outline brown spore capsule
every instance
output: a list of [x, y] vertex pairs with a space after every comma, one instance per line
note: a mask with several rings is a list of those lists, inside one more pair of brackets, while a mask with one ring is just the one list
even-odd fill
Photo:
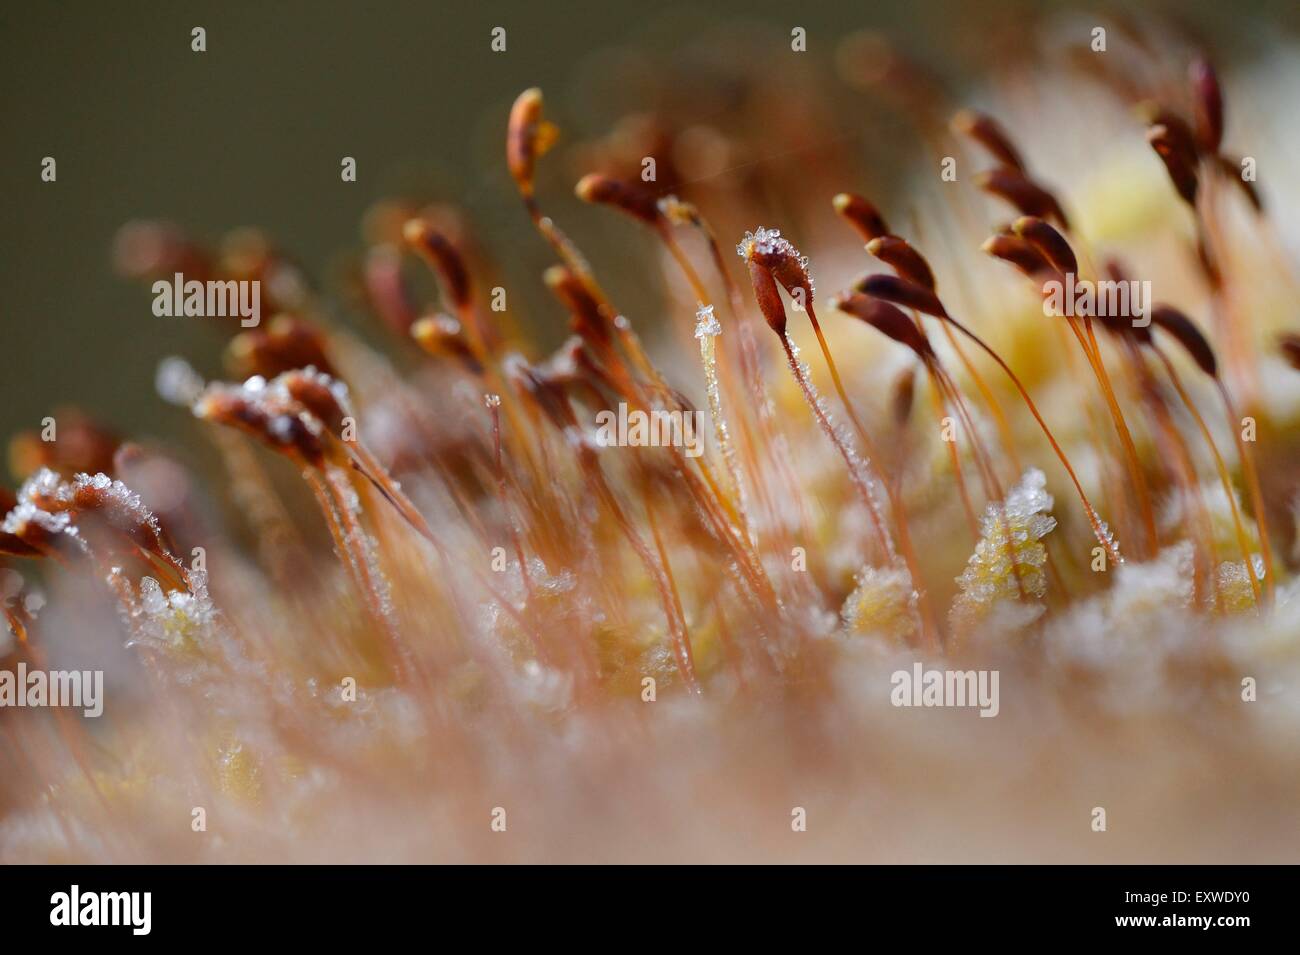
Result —
[[933, 272], [926, 259], [905, 240], [897, 236], [888, 235], [879, 237], [866, 244], [867, 251], [895, 269], [899, 276], [933, 291], [936, 287]]

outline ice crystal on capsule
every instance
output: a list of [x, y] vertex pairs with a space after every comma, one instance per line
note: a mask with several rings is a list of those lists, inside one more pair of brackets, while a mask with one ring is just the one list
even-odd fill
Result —
[[916, 608], [918, 596], [906, 568], [898, 564], [885, 567], [865, 567], [856, 574], [856, 586], [843, 605], [841, 615], [847, 635], [852, 637], [879, 636], [902, 642], [916, 631]]
[[981, 521], [981, 536], [965, 570], [957, 579], [960, 591], [952, 607], [952, 624], [957, 633], [967, 632], [989, 613], [998, 603], [1026, 598], [1041, 598], [1046, 591], [1045, 566], [1048, 554], [1042, 540], [1057, 524], [1049, 512], [1054, 500], [1045, 489], [1045, 474], [1036, 468], [1029, 468], [1000, 505], [990, 504]]

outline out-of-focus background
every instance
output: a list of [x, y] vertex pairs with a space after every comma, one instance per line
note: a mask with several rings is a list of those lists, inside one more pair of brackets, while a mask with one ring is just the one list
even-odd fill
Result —
[[[35, 426], [60, 403], [79, 404], [124, 432], [185, 440], [193, 427], [153, 394], [153, 369], [164, 354], [185, 354], [206, 374], [218, 374], [221, 338], [199, 320], [153, 317], [149, 291], [114, 276], [109, 250], [118, 226], [135, 218], [169, 218], [209, 243], [236, 226], [258, 225], [296, 258], [328, 293], [340, 288], [348, 257], [359, 251], [363, 212], [380, 197], [400, 195], [459, 203], [503, 267], [514, 313], [562, 327], [537, 278], [550, 259], [525, 222], [503, 166], [503, 131], [510, 102], [525, 86], [541, 86], [566, 137], [603, 131], [623, 110], [637, 105], [638, 70], [652, 70], [656, 54], [690, 52], [697, 66], [728, 54], [727, 39], [767, 31], [777, 42], [796, 25], [807, 29], [808, 51], [796, 68], [831, 72], [837, 40], [853, 30], [871, 27], [897, 39], [930, 67], [957, 82], [991, 56], [1014, 54], [1016, 23], [1068, 7], [1123, 12], [1124, 4], [883, 0], [796, 5], [768, 0], [690, 5], [514, 2], [478, 5], [414, 2], [372, 4], [332, 2], [153, 4], [22, 4], [0, 10], [0, 98], [4, 140], [0, 163], [5, 201], [0, 249], [0, 436]], [[1225, 3], [1209, 1], [1152, 4], [1189, 29], [1213, 37], [1219, 56], [1248, 57], [1258, 41], [1300, 25], [1300, 6], [1287, 2]], [[606, 212], [580, 209], [559, 169], [549, 183], [548, 205], [584, 246], [605, 256], [640, 237]], [[620, 269], [608, 279], [617, 298], [645, 304], [637, 321], [653, 324], [656, 283], [634, 269]], [[889, 122], [847, 98], [845, 132], [869, 154]], [[337, 321], [372, 336], [360, 311], [336, 294]], [[492, 53], [489, 34], [496, 25], [507, 28], [507, 52]], [[358, 182], [340, 181], [340, 158], [357, 158]], [[190, 30], [205, 27], [208, 52], [192, 53]], [[44, 156], [57, 159], [57, 182], [39, 179]], [[772, 82], [777, 85], [796, 61], [773, 61]], [[773, 155], [817, 145], [773, 143]]]

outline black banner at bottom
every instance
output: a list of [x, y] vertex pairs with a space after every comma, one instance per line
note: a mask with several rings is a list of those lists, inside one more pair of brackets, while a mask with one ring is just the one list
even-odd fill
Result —
[[579, 877], [568, 890], [554, 874], [544, 884], [527, 876], [516, 886], [507, 873], [426, 871], [419, 867], [337, 867], [302, 867], [71, 867], [9, 868], [3, 892], [6, 936], [16, 940], [32, 935], [78, 935], [79, 942], [156, 940], [216, 943], [272, 938], [335, 943], [417, 933], [441, 923], [499, 942], [511, 933], [528, 942], [572, 930], [630, 939], [670, 934], [677, 919], [716, 925], [719, 936], [732, 941], [748, 927], [765, 934], [782, 926], [803, 933], [883, 930], [889, 938], [919, 931], [928, 943], [952, 939], [1011, 940], [1050, 937], [1206, 938], [1230, 945], [1260, 931], [1272, 935], [1294, 924], [1293, 884], [1286, 869], [1231, 867], [977, 867], [955, 868], [877, 867], [863, 873], [827, 873], [837, 884], [786, 868], [710, 879], [709, 886], [696, 885], [685, 873], [616, 873], [594, 894]]

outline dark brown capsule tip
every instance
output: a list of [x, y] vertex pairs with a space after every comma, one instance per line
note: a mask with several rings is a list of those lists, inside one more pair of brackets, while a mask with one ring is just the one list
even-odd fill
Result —
[[1094, 319], [1104, 330], [1117, 337], [1130, 339], [1141, 345], [1149, 345], [1154, 342], [1149, 327], [1134, 325], [1130, 315], [1097, 314]]
[[294, 370], [281, 375], [279, 380], [290, 396], [317, 418], [333, 433], [337, 435], [341, 433], [347, 412], [330, 386], [330, 379], [301, 370]]
[[448, 299], [454, 308], [462, 308], [469, 304], [471, 295], [470, 280], [463, 256], [450, 240], [424, 220], [416, 218], [407, 221], [403, 228], [403, 238], [415, 250], [434, 268], [443, 284]]
[[1181, 198], [1189, 204], [1194, 206], [1198, 187], [1195, 151], [1177, 135], [1173, 131], [1173, 127], [1158, 123], [1147, 130], [1146, 138], [1165, 166], [1170, 178]]
[[1068, 241], [1051, 225], [1039, 218], [1032, 216], [1022, 216], [1011, 224], [1013, 233], [1031, 243], [1048, 261], [1056, 269], [1063, 274], [1078, 273], [1077, 259]]
[[482, 369], [469, 345], [459, 321], [448, 315], [424, 316], [411, 325], [410, 335], [426, 353], [436, 357], [449, 357], [455, 359], [473, 374], [478, 374]]
[[1216, 72], [1207, 60], [1198, 59], [1189, 66], [1189, 77], [1192, 93], [1196, 136], [1199, 147], [1203, 152], [1213, 155], [1219, 151], [1224, 129], [1223, 96]]
[[896, 236], [888, 235], [875, 238], [866, 244], [867, 251], [892, 267], [902, 277], [933, 291], [936, 287], [933, 273], [926, 259], [905, 240]]
[[627, 183], [593, 172], [583, 177], [575, 186], [575, 194], [585, 202], [610, 205], [652, 227], [663, 226], [664, 219], [656, 197]]
[[886, 301], [856, 292], [835, 297], [831, 305], [838, 310], [866, 322], [890, 338], [908, 347], [924, 360], [929, 360], [933, 354], [930, 344], [918, 327], [903, 311]]
[[1217, 361], [1213, 350], [1208, 341], [1192, 321], [1180, 311], [1168, 305], [1157, 304], [1152, 308], [1151, 319], [1153, 324], [1175, 337], [1202, 370], [1211, 377], [1217, 377]]
[[1069, 229], [1069, 222], [1062, 207], [1051, 192], [1034, 182], [1017, 170], [1009, 167], [1000, 167], [977, 174], [976, 183], [979, 188], [1010, 203], [1023, 215], [1054, 219], [1065, 229]]
[[854, 285], [854, 291], [940, 318], [946, 318], [947, 314], [940, 300], [933, 291], [899, 276], [882, 273], [866, 275]]
[[852, 225], [867, 242], [879, 237], [889, 234], [889, 229], [879, 210], [866, 199], [858, 195], [845, 192], [835, 196], [832, 201], [833, 207], [837, 213]]
[[544, 282], [570, 313], [572, 329], [585, 340], [598, 344], [608, 343], [611, 336], [609, 324], [597, 301], [584, 283], [563, 265], [553, 265], [543, 273]]
[[248, 402], [227, 390], [224, 386], [214, 384], [207, 387], [196, 399], [192, 406], [193, 414], [202, 420], [218, 423], [237, 425], [243, 425], [255, 430], [260, 429], [264, 416]]
[[301, 414], [285, 411], [269, 412], [226, 388], [210, 386], [195, 402], [192, 412], [201, 419], [242, 429], [279, 450], [292, 452], [311, 465], [317, 466], [323, 461], [324, 453], [321, 441], [304, 419], [305, 411]]
[[1035, 279], [1052, 270], [1046, 258], [1030, 243], [1018, 236], [1011, 234], [998, 234], [989, 237], [980, 247], [983, 252], [1009, 263], [1030, 278]]
[[543, 98], [541, 89], [535, 87], [526, 90], [514, 101], [508, 121], [506, 151], [508, 168], [521, 194], [526, 198], [532, 197], [536, 161], [546, 144], [539, 141], [542, 125]]
[[1287, 333], [1279, 336], [1279, 351], [1287, 362], [1296, 370], [1300, 371], [1300, 334], [1294, 333]]
[[543, 281], [552, 292], [567, 306], [574, 310], [598, 312], [599, 304], [581, 280], [566, 266], [557, 264], [546, 269], [543, 274]]
[[246, 330], [233, 337], [226, 349], [226, 362], [232, 373], [243, 379], [257, 374], [269, 380], [285, 372], [310, 366], [328, 374], [334, 374], [324, 338], [319, 329], [305, 320], [282, 313], [273, 317], [264, 327]]
[[979, 143], [1002, 164], [1024, 173], [1025, 168], [1019, 153], [1012, 144], [1009, 137], [998, 123], [990, 117], [975, 110], [964, 109], [957, 112], [953, 117], [950, 124], [954, 131]]
[[1237, 184], [1252, 207], [1257, 212], [1262, 211], [1263, 206], [1261, 197], [1255, 183], [1243, 176], [1241, 161], [1227, 156], [1219, 155], [1214, 158], [1224, 176]]

